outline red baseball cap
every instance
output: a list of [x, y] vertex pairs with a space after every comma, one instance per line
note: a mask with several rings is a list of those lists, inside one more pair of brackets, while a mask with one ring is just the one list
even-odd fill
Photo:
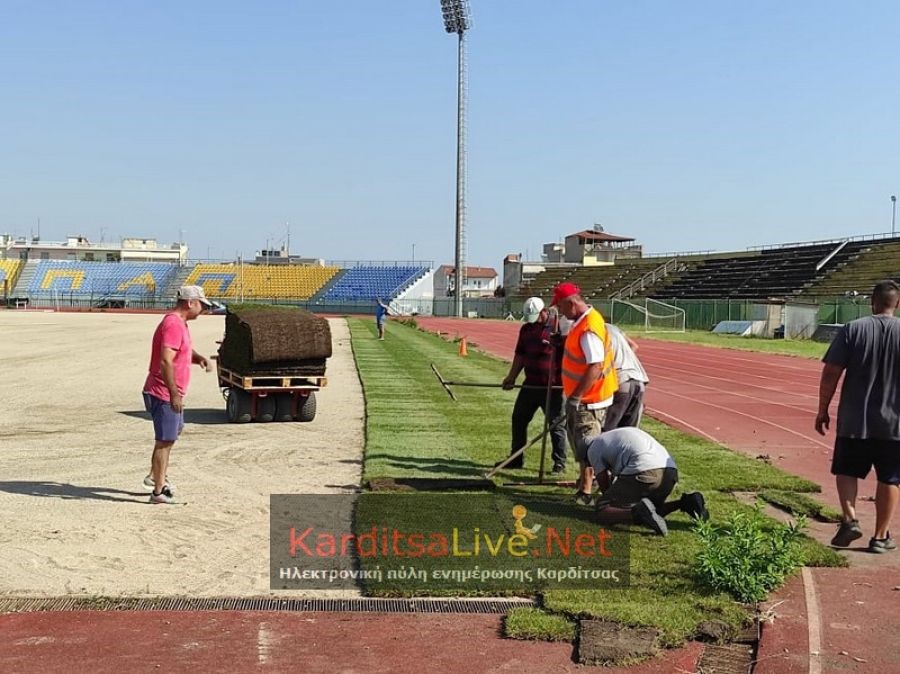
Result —
[[562, 282], [555, 288], [551, 306], [555, 306], [562, 300], [577, 294], [580, 294], [580, 289], [576, 284], [569, 282]]

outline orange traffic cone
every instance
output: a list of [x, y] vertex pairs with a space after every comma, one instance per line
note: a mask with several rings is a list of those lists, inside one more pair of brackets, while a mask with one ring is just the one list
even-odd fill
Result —
[[459, 348], [459, 356], [465, 357], [468, 355], [467, 350], [467, 339], [465, 336], [460, 339]]

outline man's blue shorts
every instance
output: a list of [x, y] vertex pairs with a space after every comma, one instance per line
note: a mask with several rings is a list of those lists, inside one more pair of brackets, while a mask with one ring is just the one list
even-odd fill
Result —
[[170, 403], [148, 393], [144, 391], [143, 395], [145, 408], [151, 415], [153, 421], [155, 440], [159, 442], [175, 442], [183, 429], [184, 425], [183, 412], [176, 412], [172, 410]]

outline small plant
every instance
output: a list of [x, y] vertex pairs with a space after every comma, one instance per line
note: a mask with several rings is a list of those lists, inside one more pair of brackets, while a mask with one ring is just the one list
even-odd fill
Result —
[[744, 602], [757, 602], [763, 600], [770, 591], [780, 586], [788, 575], [804, 561], [799, 540], [805, 527], [805, 517], [798, 517], [796, 522], [776, 525], [770, 532], [764, 529], [765, 518], [761, 515], [761, 507], [758, 502], [753, 512], [736, 512], [726, 523], [724, 527], [718, 527], [708, 522], [698, 521], [696, 526], [702, 548], [697, 558], [695, 570], [701, 582], [718, 591], [726, 591], [738, 600]]

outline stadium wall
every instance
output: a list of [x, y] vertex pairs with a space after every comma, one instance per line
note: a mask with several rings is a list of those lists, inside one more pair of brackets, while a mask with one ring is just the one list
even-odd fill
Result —
[[433, 314], [434, 295], [433, 291], [434, 271], [430, 270], [390, 303], [392, 308], [404, 315], [418, 314], [427, 316]]

